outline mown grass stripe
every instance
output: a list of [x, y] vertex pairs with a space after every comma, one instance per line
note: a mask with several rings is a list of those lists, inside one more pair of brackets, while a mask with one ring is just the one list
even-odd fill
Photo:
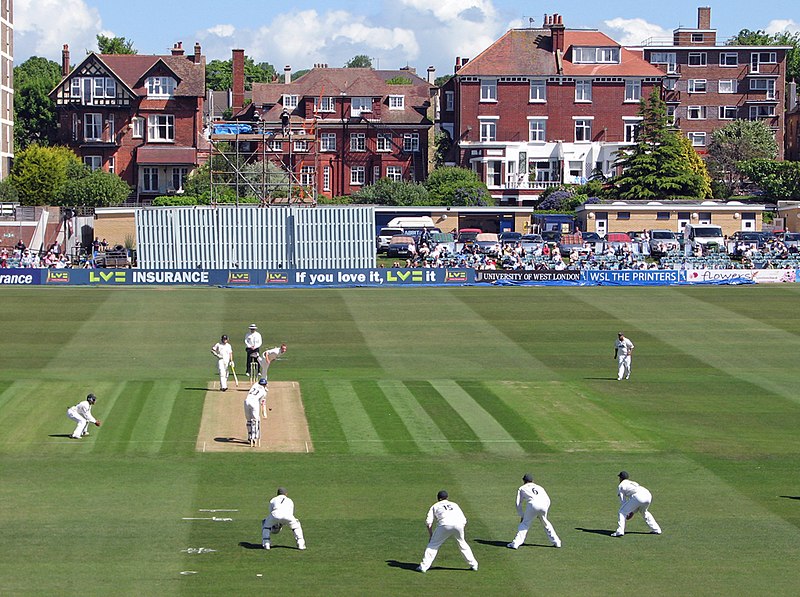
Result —
[[129, 446], [134, 427], [144, 408], [144, 397], [152, 390], [152, 382], [130, 381], [121, 385], [121, 391], [124, 395], [123, 399], [117, 400], [113, 409], [108, 412], [104, 421], [105, 425], [102, 429], [102, 435], [98, 435], [98, 443], [103, 444], [103, 449], [108, 453], [125, 453]]
[[452, 405], [435, 389], [431, 382], [425, 381], [408, 381], [404, 384], [430, 418], [434, 421], [456, 452], [465, 453], [483, 452], [484, 447], [480, 439]]
[[346, 446], [347, 438], [338, 419], [327, 388], [323, 381], [313, 380], [302, 384], [304, 405], [310, 433], [317, 453], [325, 453], [341, 451], [342, 447]]
[[505, 429], [501, 424], [497, 421], [485, 410], [466, 392], [453, 380], [436, 380], [431, 384], [451, 406], [454, 410], [458, 411], [462, 418], [482, 441], [485, 450], [492, 453], [507, 455], [522, 455], [525, 451]]
[[528, 453], [552, 452], [553, 450], [543, 442], [536, 431], [519, 412], [515, 411], [499, 397], [497, 393], [489, 389], [485, 383], [473, 381], [455, 381], [459, 386], [499, 424], [503, 427], [514, 440]]
[[196, 379], [188, 382], [179, 380], [180, 388], [172, 403], [171, 412], [159, 453], [165, 455], [186, 455], [194, 453], [205, 395], [205, 382]]
[[180, 390], [180, 384], [175, 381], [158, 381], [151, 384], [149, 389], [143, 400], [143, 405], [133, 426], [127, 451], [131, 453], [140, 453], [153, 454], [158, 452], [160, 445], [164, 440], [169, 419], [168, 414]]
[[346, 382], [328, 381], [326, 383], [330, 397], [338, 419], [344, 431], [350, 452], [357, 454], [388, 454], [387, 449], [356, 394], [352, 385]]
[[401, 381], [391, 380], [379, 380], [377, 386], [392, 406], [395, 412], [401, 417], [419, 449], [427, 454], [451, 454], [455, 451], [437, 424], [428, 414], [405, 385]]
[[353, 381], [353, 388], [364, 409], [387, 449], [389, 453], [398, 454], [416, 454], [420, 452], [402, 417], [396, 412], [393, 406], [384, 395], [376, 382], [372, 380]]

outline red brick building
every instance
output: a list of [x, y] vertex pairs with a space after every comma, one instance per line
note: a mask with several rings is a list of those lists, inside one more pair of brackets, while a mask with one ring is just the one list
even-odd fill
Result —
[[[435, 91], [432, 81], [418, 77], [412, 69], [378, 70], [367, 68], [332, 68], [319, 64], [293, 82], [290, 67], [286, 66], [282, 80], [271, 83], [254, 83], [252, 87], [252, 103], [242, 108], [244, 97], [243, 50], [233, 50], [233, 103], [236, 120], [253, 124], [253, 135], [239, 135], [229, 141], [245, 141], [250, 152], [261, 159], [267, 159], [292, 175], [295, 182], [304, 188], [307, 197], [316, 197], [315, 193], [331, 197], [348, 195], [382, 178], [410, 181], [423, 181], [427, 177], [431, 156], [433, 119], [431, 101]], [[226, 140], [223, 135], [213, 135], [211, 139]], [[430, 68], [428, 73], [431, 80], [434, 70]]]
[[663, 72], [599, 31], [566, 29], [560, 15], [546, 15], [544, 28], [510, 30], [473, 60], [456, 58], [455, 76], [443, 86], [440, 98], [440, 126], [454, 141], [449, 163], [474, 169], [486, 183], [493, 196], [505, 204], [524, 204], [533, 200], [548, 186], [585, 181], [595, 170], [611, 175], [617, 149], [632, 142], [639, 122], [640, 99], [660, 87]]
[[50, 95], [55, 103], [59, 119], [59, 141], [73, 149], [83, 162], [93, 169], [101, 168], [117, 174], [134, 188], [133, 194], [137, 202], [147, 203], [157, 196], [181, 191], [185, 177], [208, 156], [208, 145], [203, 136], [203, 106], [205, 91], [205, 60], [199, 44], [195, 45], [193, 54], [185, 55], [180, 41], [168, 56], [146, 55], [107, 55], [91, 53], [74, 68], [70, 68], [69, 48], [65, 45], [62, 54], [62, 80]]
[[631, 48], [664, 73], [664, 98], [677, 126], [691, 141], [698, 153], [705, 154], [713, 131], [736, 119], [761, 120], [774, 132], [778, 148], [778, 159], [783, 159], [784, 153], [786, 53], [791, 48], [782, 46], [745, 46], [719, 45], [716, 30], [711, 28], [711, 7], [699, 7], [696, 28], [680, 27], [674, 30], [672, 40], [651, 40], [641, 47]]

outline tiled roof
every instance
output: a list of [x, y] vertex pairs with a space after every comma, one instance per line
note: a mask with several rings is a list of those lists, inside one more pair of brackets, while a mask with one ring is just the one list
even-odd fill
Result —
[[203, 60], [198, 64], [193, 63], [193, 55], [175, 56], [107, 54], [102, 54], [97, 57], [124, 82], [132, 89], [139, 87], [143, 84], [145, 75], [160, 61], [178, 77], [179, 83], [175, 90], [175, 96], [205, 96], [205, 64]]
[[[410, 123], [423, 123], [426, 119], [426, 109], [430, 106], [432, 86], [427, 81], [408, 70], [377, 70], [369, 68], [337, 68], [315, 67], [295, 81], [287, 84], [281, 82], [271, 83], [252, 83], [253, 107], [260, 110], [262, 106], [268, 106], [267, 112], [261, 115], [262, 120], [269, 121], [279, 120], [282, 109], [282, 95], [297, 95], [300, 99], [322, 97], [371, 97], [386, 98], [390, 95], [405, 95], [404, 110], [390, 110], [386, 106], [382, 111], [381, 122]], [[395, 85], [386, 82], [399, 77], [411, 80], [410, 84]]]
[[[552, 41], [550, 29], [512, 29], [460, 69], [456, 74], [460, 76], [554, 76], [558, 74], [555, 56], [552, 50]], [[661, 71], [643, 59], [639, 54], [620, 47], [621, 62], [617, 64], [572, 64], [571, 59], [571, 46], [582, 46], [621, 47], [618, 43], [603, 33], [592, 30], [575, 30], [565, 29], [565, 49], [563, 63], [563, 76], [620, 76], [659, 77], [664, 76]]]

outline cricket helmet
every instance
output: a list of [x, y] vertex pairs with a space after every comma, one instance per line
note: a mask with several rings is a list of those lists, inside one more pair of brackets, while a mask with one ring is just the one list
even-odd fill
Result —
[[266, 384], [268, 383], [266, 378], [261, 378], [258, 380], [258, 384], [264, 386], [268, 385]]
[[89, 393], [91, 394], [88, 394], [86, 399], [90, 404], [94, 404], [96, 401], [96, 397], [93, 393]]

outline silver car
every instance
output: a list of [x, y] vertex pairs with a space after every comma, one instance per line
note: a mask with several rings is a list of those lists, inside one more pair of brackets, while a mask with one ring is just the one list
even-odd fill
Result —
[[520, 246], [527, 254], [540, 255], [542, 251], [545, 242], [543, 238], [540, 234], [524, 234], [520, 240]]

